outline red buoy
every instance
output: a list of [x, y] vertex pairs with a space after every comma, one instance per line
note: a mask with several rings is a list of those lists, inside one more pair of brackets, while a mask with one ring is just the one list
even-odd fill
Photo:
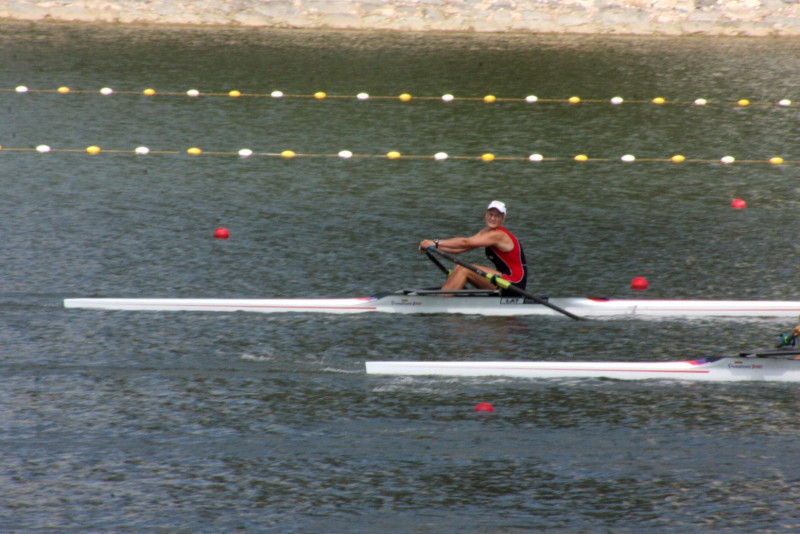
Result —
[[737, 198], [732, 201], [731, 206], [732, 208], [737, 209], [743, 209], [746, 207], [746, 203], [743, 199]]
[[647, 289], [649, 284], [646, 278], [642, 277], [635, 277], [631, 282], [631, 288], [636, 291], [643, 291]]
[[474, 411], [479, 412], [494, 412], [494, 408], [490, 403], [486, 402], [482, 402], [480, 403], [479, 403], [475, 406]]
[[226, 228], [222, 227], [216, 229], [214, 233], [214, 237], [220, 239], [225, 239], [229, 238], [230, 233], [229, 232]]

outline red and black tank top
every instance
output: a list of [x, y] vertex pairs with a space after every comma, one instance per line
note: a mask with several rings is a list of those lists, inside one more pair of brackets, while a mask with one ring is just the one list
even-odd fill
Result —
[[528, 270], [525, 256], [522, 245], [514, 235], [504, 227], [498, 227], [496, 231], [501, 231], [507, 234], [513, 242], [514, 246], [511, 251], [504, 252], [494, 247], [485, 247], [486, 257], [493, 263], [498, 271], [503, 274], [502, 278], [510, 282], [523, 289], [526, 287]]

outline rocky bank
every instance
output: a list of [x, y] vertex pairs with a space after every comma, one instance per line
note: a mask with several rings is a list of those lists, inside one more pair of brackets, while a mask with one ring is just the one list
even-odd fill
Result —
[[796, 0], [396, 0], [73, 0], [0, 0], [0, 17], [8, 20], [107, 23], [116, 24], [211, 25], [255, 27], [319, 29], [469, 32], [566, 33], [663, 35], [786, 36], [800, 36], [800, 1]]

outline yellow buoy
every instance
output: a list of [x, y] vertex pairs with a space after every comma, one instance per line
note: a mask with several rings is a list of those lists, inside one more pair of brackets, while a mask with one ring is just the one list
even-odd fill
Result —
[[389, 159], [397, 159], [401, 157], [401, 153], [397, 151], [391, 151], [387, 153], [386, 156]]
[[65, 86], [62, 86], [58, 88], [57, 91], [62, 94], [67, 94], [70, 92], [70, 88]]
[[96, 154], [100, 153], [101, 150], [99, 146], [98, 146], [93, 145], [86, 148], [86, 152], [93, 155]]
[[314, 98], [318, 99], [319, 100], [325, 99], [327, 96], [327, 94], [325, 92], [321, 91], [314, 93]]
[[677, 155], [672, 156], [671, 161], [675, 163], [680, 163], [685, 161], [685, 157], [682, 155], [679, 154]]
[[496, 102], [496, 97], [493, 95], [486, 95], [483, 100], [487, 103], [492, 103]]
[[490, 153], [485, 153], [481, 156], [481, 160], [485, 162], [489, 162], [494, 161], [495, 157], [494, 154]]
[[281, 156], [285, 158], [293, 158], [297, 155], [296, 154], [294, 151], [290, 150], [285, 150], [281, 152]]
[[784, 163], [784, 159], [781, 157], [775, 156], [777, 157], [774, 157], [770, 158], [769, 163], [777, 165]]
[[155, 95], [155, 90], [151, 88], [148, 88], [143, 91], [143, 94], [147, 96], [151, 96]]
[[228, 94], [229, 96], [234, 98], [239, 97], [243, 94], [240, 91], [236, 90], [230, 90]]
[[574, 157], [574, 160], [580, 162], [584, 162], [588, 160], [588, 156], [584, 154], [579, 154]]
[[737, 104], [742, 107], [745, 107], [750, 105], [750, 101], [747, 99], [741, 99], [737, 101]]
[[411, 100], [411, 95], [407, 93], [402, 93], [404, 94], [400, 94], [398, 98], [402, 101], [405, 102], [407, 102]]
[[196, 147], [192, 147], [187, 150], [187, 153], [191, 155], [196, 156], [202, 154], [202, 150], [201, 149]]
[[580, 97], [576, 96], [573, 96], [569, 98], [568, 101], [570, 104], [577, 104], [581, 102], [581, 101]]
[[653, 97], [652, 103], [656, 105], [661, 105], [665, 103], [665, 99], [662, 97], [655, 97], [654, 99]]

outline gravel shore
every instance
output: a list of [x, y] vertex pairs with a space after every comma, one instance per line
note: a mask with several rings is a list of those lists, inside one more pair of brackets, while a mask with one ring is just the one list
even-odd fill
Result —
[[44, 21], [122, 24], [228, 26], [317, 29], [421, 31], [609, 34], [670, 35], [778, 36], [800, 36], [800, 3], [794, 0], [404, 0], [397, 1], [377, 0], [78, 0], [0, 0], [0, 19], [23, 21]]

